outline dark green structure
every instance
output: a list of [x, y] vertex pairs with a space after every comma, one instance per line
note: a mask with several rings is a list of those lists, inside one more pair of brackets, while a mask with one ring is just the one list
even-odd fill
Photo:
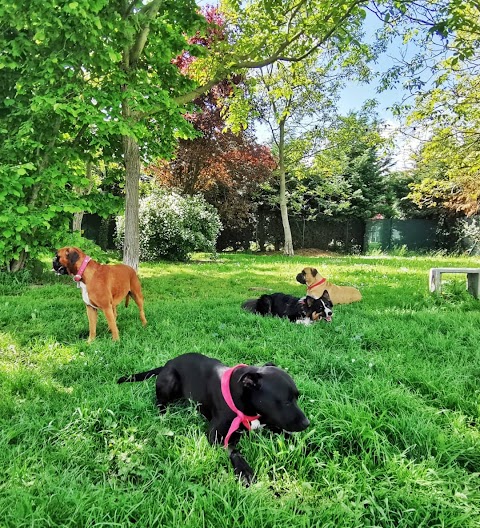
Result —
[[422, 219], [373, 219], [366, 221], [365, 231], [364, 248], [365, 251], [375, 249], [386, 250], [404, 246], [408, 249], [417, 251], [420, 250], [424, 251], [433, 250], [438, 248], [437, 239], [437, 224], [436, 220]]

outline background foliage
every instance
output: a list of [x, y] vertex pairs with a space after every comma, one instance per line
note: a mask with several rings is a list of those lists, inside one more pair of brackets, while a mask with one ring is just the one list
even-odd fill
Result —
[[[30, 2], [4, 2], [1, 7], [0, 60], [0, 107], [2, 147], [0, 154], [0, 200], [3, 205], [0, 220], [0, 265], [14, 271], [23, 267], [26, 259], [52, 244], [55, 233], [67, 233], [72, 214], [78, 211], [93, 211], [100, 214], [117, 213], [119, 205], [107, 191], [100, 200], [95, 200], [97, 192], [83, 193], [92, 183], [84, 175], [87, 161], [120, 159], [123, 155], [121, 137], [130, 136], [142, 141], [142, 156], [170, 154], [178, 137], [192, 132], [172, 98], [192, 88], [193, 82], [181, 74], [172, 59], [187, 48], [192, 53], [195, 46], [187, 43], [184, 34], [201, 28], [203, 19], [196, 11], [196, 3], [188, 0], [167, 4], [153, 0], [140, 8], [122, 1], [82, 0], [67, 3], [34, 1]], [[142, 31], [149, 35], [150, 44], [141, 61], [134, 50], [126, 57], [126, 51], [141, 41]]]
[[[215, 252], [215, 243], [222, 226], [218, 214], [215, 209], [205, 201], [201, 195], [183, 196], [175, 192], [159, 189], [155, 189], [140, 200], [140, 245], [141, 259], [145, 261], [153, 261], [162, 259], [183, 261], [188, 259], [191, 253], [195, 251]], [[121, 249], [125, 230], [124, 217], [119, 216], [117, 220], [117, 240]]]

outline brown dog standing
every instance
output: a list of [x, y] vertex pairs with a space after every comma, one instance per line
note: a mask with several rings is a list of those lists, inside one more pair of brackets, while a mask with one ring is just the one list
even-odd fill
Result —
[[324, 291], [327, 290], [329, 294], [334, 306], [338, 304], [348, 304], [354, 302], [360, 301], [362, 297], [360, 291], [354, 287], [346, 286], [338, 286], [328, 281], [317, 272], [316, 268], [306, 267], [296, 276], [296, 279], [299, 283], [307, 285], [307, 295], [311, 296], [315, 298], [320, 298]]
[[58, 250], [53, 261], [53, 268], [56, 273], [72, 275], [82, 289], [82, 296], [86, 306], [89, 323], [89, 334], [88, 343], [96, 338], [96, 330], [98, 310], [102, 310], [106, 317], [113, 340], [119, 340], [119, 334], [116, 322], [117, 312], [117, 306], [124, 297], [127, 307], [130, 295], [139, 307], [141, 320], [144, 327], [147, 323], [143, 307], [144, 300], [139, 279], [134, 269], [124, 264], [110, 265], [103, 265], [93, 260], [77, 247], [65, 247]]

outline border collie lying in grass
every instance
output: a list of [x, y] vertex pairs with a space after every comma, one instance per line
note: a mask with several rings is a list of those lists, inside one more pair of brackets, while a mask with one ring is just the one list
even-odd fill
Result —
[[257, 299], [251, 299], [246, 301], [241, 305], [244, 310], [264, 316], [269, 315], [286, 318], [293, 322], [301, 324], [308, 324], [320, 320], [331, 321], [333, 313], [332, 310], [333, 304], [331, 301], [327, 290], [325, 290], [320, 298], [316, 299], [312, 297], [308, 296], [301, 298], [281, 293], [265, 294]]

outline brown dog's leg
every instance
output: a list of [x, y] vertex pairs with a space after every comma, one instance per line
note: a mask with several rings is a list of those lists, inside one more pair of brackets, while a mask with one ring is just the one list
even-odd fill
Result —
[[144, 300], [142, 295], [141, 293], [139, 298], [136, 296], [132, 296], [138, 307], [140, 312], [140, 318], [143, 326], [145, 326], [147, 323], [143, 307]]
[[89, 336], [88, 341], [89, 343], [93, 341], [95, 339], [96, 335], [96, 328], [98, 316], [98, 311], [92, 307], [88, 305], [86, 305], [88, 319], [89, 321]]
[[141, 288], [140, 282], [136, 276], [131, 280], [131, 289], [130, 294], [134, 301], [137, 305], [139, 309], [140, 313], [140, 319], [144, 327], [147, 323], [145, 315], [143, 306], [144, 304], [144, 300]]
[[116, 341], [117, 340], [119, 340], [119, 333], [118, 328], [116, 322], [115, 311], [114, 309], [111, 305], [109, 306], [103, 310], [110, 330], [112, 334], [112, 339]]

